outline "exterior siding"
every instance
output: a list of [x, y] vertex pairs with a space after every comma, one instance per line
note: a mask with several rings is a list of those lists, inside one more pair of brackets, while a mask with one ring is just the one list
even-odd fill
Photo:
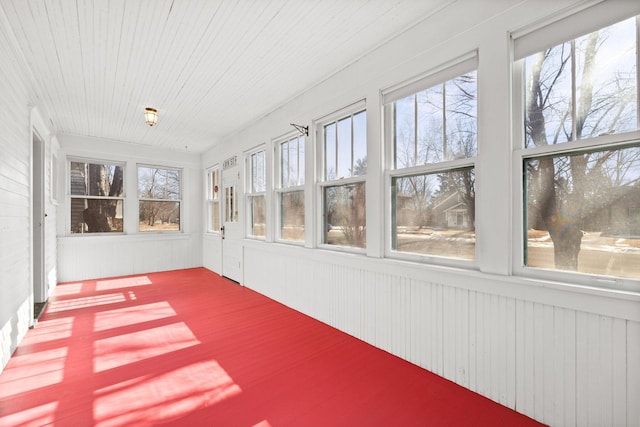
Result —
[[28, 329], [31, 300], [31, 202], [31, 189], [30, 154], [31, 146], [30, 123], [30, 104], [32, 100], [26, 73], [19, 56], [13, 48], [12, 35], [8, 33], [4, 15], [0, 9], [0, 91], [0, 146], [0, 266], [0, 350], [1, 368], [5, 366], [11, 354]]

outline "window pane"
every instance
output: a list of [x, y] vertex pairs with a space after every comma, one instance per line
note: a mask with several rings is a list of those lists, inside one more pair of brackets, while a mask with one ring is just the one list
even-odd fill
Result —
[[476, 89], [476, 73], [474, 72], [456, 78], [446, 82], [445, 88], [446, 94], [446, 143], [443, 152], [443, 158], [447, 160], [473, 157], [476, 155], [477, 139], [477, 112]]
[[336, 123], [333, 123], [324, 127], [325, 139], [325, 180], [331, 180], [336, 179], [337, 174], [336, 155], [336, 130], [337, 128]]
[[139, 230], [143, 232], [150, 231], [180, 231], [180, 202], [166, 201], [139, 201]]
[[579, 271], [585, 273], [640, 278], [640, 219], [638, 215], [640, 207], [640, 147], [619, 149], [525, 160], [526, 222], [525, 264], [531, 267]]
[[416, 134], [415, 111], [415, 95], [410, 96], [399, 100], [394, 103], [394, 122], [395, 154], [396, 168], [402, 168], [415, 166], [416, 158], [416, 145], [415, 138]]
[[297, 138], [289, 141], [289, 154], [290, 158], [289, 165], [289, 177], [288, 186], [294, 186], [298, 185], [298, 142]]
[[394, 102], [395, 169], [399, 169], [456, 159], [469, 158], [477, 155], [477, 85], [476, 72], [473, 71]]
[[366, 112], [363, 111], [353, 116], [353, 176], [362, 176], [367, 174], [367, 149], [366, 126]]
[[289, 186], [289, 169], [290, 171], [289, 162], [289, 141], [288, 141], [281, 144], [281, 187], [285, 187]]
[[251, 155], [251, 163], [252, 167], [251, 172], [252, 176], [251, 183], [252, 183], [251, 192], [264, 192], [266, 189], [266, 184], [265, 179], [266, 175], [265, 170], [265, 154], [264, 150], [259, 152]]
[[577, 39], [575, 43], [576, 55], [576, 88], [577, 92], [576, 131], [578, 138], [588, 138], [602, 134], [634, 130], [638, 127], [636, 111], [637, 102], [636, 77], [636, 42], [635, 17], [620, 23]]
[[444, 123], [444, 96], [443, 85], [441, 84], [416, 94], [418, 114], [418, 123], [417, 127], [418, 137], [418, 147], [416, 164], [423, 165], [429, 163], [435, 163], [445, 160], [444, 153], [445, 142], [444, 139], [444, 132], [445, 128]]
[[299, 163], [298, 170], [299, 174], [298, 179], [298, 185], [305, 185], [305, 136], [298, 138], [299, 145], [298, 143], [298, 165]]
[[572, 126], [571, 101], [571, 61], [571, 43], [564, 43], [525, 59], [525, 78], [527, 90], [525, 92], [525, 121], [526, 147], [538, 146], [566, 142], [571, 138]]
[[[635, 17], [569, 42], [564, 43], [530, 56], [525, 61], [525, 147], [554, 144], [612, 133], [618, 133], [637, 129], [637, 66]], [[572, 106], [573, 83], [575, 83], [575, 112]]]
[[219, 200], [219, 171], [214, 169], [211, 173], [210, 192], [210, 196], [209, 194], [210, 199], [217, 200]]
[[123, 167], [110, 164], [98, 164], [78, 162], [71, 162], [70, 175], [71, 184], [70, 182], [71, 195], [102, 196], [123, 197]]
[[253, 196], [249, 198], [250, 202], [251, 228], [251, 236], [265, 237], [266, 233], [265, 199], [265, 196]]
[[474, 170], [470, 168], [454, 171], [393, 178], [392, 183], [393, 205], [392, 248], [400, 252], [423, 254], [464, 259], [475, 259], [475, 207]]
[[85, 198], [71, 198], [71, 234], [83, 233], [123, 232], [123, 200], [112, 200]]
[[324, 242], [328, 244], [343, 246], [347, 246], [364, 248], [366, 244], [366, 208], [365, 183], [348, 184], [350, 185], [326, 187], [324, 189], [325, 235]]
[[348, 117], [337, 122], [337, 143], [338, 155], [337, 174], [336, 178], [346, 178], [351, 176], [352, 164], [352, 138], [351, 117]]
[[166, 169], [138, 166], [138, 198], [144, 198], [170, 200], [180, 200], [181, 195], [180, 176], [180, 170], [174, 169]]
[[304, 215], [305, 211], [304, 206], [304, 191], [296, 191], [292, 192], [281, 193], [280, 201], [281, 215], [281, 222], [280, 237], [285, 240], [304, 241]]
[[212, 231], [220, 231], [220, 203], [219, 201], [215, 201], [211, 203], [211, 226]]

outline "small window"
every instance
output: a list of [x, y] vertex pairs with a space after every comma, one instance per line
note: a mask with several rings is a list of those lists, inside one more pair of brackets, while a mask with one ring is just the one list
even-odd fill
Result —
[[95, 233], [123, 233], [124, 196], [124, 166], [116, 163], [98, 162], [70, 161], [70, 230], [72, 234]]
[[248, 160], [249, 162], [249, 188], [247, 192], [247, 199], [249, 219], [249, 235], [253, 237], [265, 238], [266, 234], [266, 167], [265, 150], [261, 150], [250, 155]]
[[475, 158], [477, 154], [477, 73], [473, 68], [478, 63], [475, 57], [453, 66], [449, 71], [425, 79], [421, 90], [417, 84], [411, 87], [420, 90], [407, 96], [407, 89], [402, 88], [385, 96], [388, 101], [385, 105], [385, 116], [389, 127], [387, 139], [391, 142], [393, 158], [390, 193], [392, 206], [390, 251], [393, 256], [434, 256], [466, 260], [475, 260]]
[[341, 116], [337, 119], [322, 123], [321, 129], [324, 152], [324, 179], [321, 184], [322, 188], [322, 243], [330, 245], [355, 248], [366, 248], [366, 201], [365, 182], [367, 171], [367, 150], [366, 111], [359, 108], [354, 108], [355, 112]]
[[219, 186], [220, 182], [220, 171], [218, 168], [210, 169], [207, 175], [207, 210], [208, 208], [207, 223], [208, 231], [213, 232], [219, 232], [221, 223], [220, 218], [221, 211], [220, 210], [220, 190]]
[[181, 215], [181, 170], [177, 169], [148, 166], [138, 166], [138, 188], [139, 210], [139, 232], [181, 231], [180, 219]]
[[524, 194], [523, 221], [524, 265], [535, 269], [560, 270], [617, 277], [640, 278], [640, 231], [636, 213], [640, 202], [640, 141], [628, 133], [638, 130], [637, 18], [632, 18], [566, 42], [559, 44], [524, 58], [518, 65], [523, 68], [523, 83], [524, 149], [518, 151], [523, 166]]
[[299, 135], [277, 143], [277, 150], [279, 154], [280, 185], [276, 192], [279, 210], [279, 221], [278, 238], [286, 241], [303, 242], [305, 237], [305, 217], [304, 194], [305, 172], [305, 136]]

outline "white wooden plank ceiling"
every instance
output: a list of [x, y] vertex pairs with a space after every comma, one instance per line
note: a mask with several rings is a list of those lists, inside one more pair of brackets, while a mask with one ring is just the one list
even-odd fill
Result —
[[[454, 0], [106, 0], [1, 0], [0, 4], [33, 75], [39, 96], [38, 105], [50, 118], [54, 133], [90, 136], [178, 150], [201, 152], [251, 123], [391, 38], [446, 6]], [[150, 129], [143, 121], [143, 109], [147, 106], [159, 109], [159, 124]]]

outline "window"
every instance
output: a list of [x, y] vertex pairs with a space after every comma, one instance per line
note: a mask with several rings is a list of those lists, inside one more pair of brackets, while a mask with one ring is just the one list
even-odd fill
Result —
[[344, 115], [340, 114], [338, 119], [326, 122], [321, 125], [321, 140], [323, 141], [324, 179], [321, 185], [322, 190], [323, 212], [322, 243], [345, 247], [366, 248], [366, 206], [365, 183], [367, 167], [366, 111], [360, 108], [354, 108], [354, 113]]
[[266, 189], [266, 174], [265, 149], [251, 154], [248, 159], [249, 163], [249, 187], [247, 193], [247, 197], [249, 220], [249, 236], [265, 238], [266, 234], [266, 201], [265, 197]]
[[123, 232], [124, 179], [124, 168], [122, 164], [102, 162], [76, 161], [72, 160], [70, 164], [70, 230], [71, 234], [94, 233]]
[[210, 232], [219, 232], [221, 224], [220, 221], [220, 191], [219, 187], [220, 181], [220, 172], [218, 168], [210, 169], [207, 175], [207, 200], [208, 218], [207, 227]]
[[181, 205], [181, 170], [177, 169], [138, 165], [138, 172], [139, 225], [139, 231], [143, 232], [156, 231], [180, 231]]
[[640, 144], [638, 132], [638, 31], [635, 17], [566, 42], [558, 44], [523, 58], [517, 65], [523, 69], [523, 149], [516, 151], [523, 164], [524, 194], [523, 221], [524, 265], [538, 269], [560, 270], [619, 277], [640, 278], [640, 232], [637, 213], [640, 206]]
[[400, 88], [384, 96], [386, 121], [389, 125], [387, 139], [390, 143], [393, 161], [390, 173], [391, 189], [391, 254], [416, 254], [470, 260], [475, 259], [475, 181], [474, 164], [477, 153], [477, 91], [476, 62], [475, 57], [457, 65], [441, 74], [428, 77], [412, 85], [410, 89]]
[[288, 241], [303, 242], [305, 238], [305, 213], [304, 198], [305, 170], [305, 137], [301, 135], [277, 143], [277, 151], [279, 155], [279, 187], [276, 192], [278, 203], [278, 216], [279, 220], [278, 235], [279, 239]]

